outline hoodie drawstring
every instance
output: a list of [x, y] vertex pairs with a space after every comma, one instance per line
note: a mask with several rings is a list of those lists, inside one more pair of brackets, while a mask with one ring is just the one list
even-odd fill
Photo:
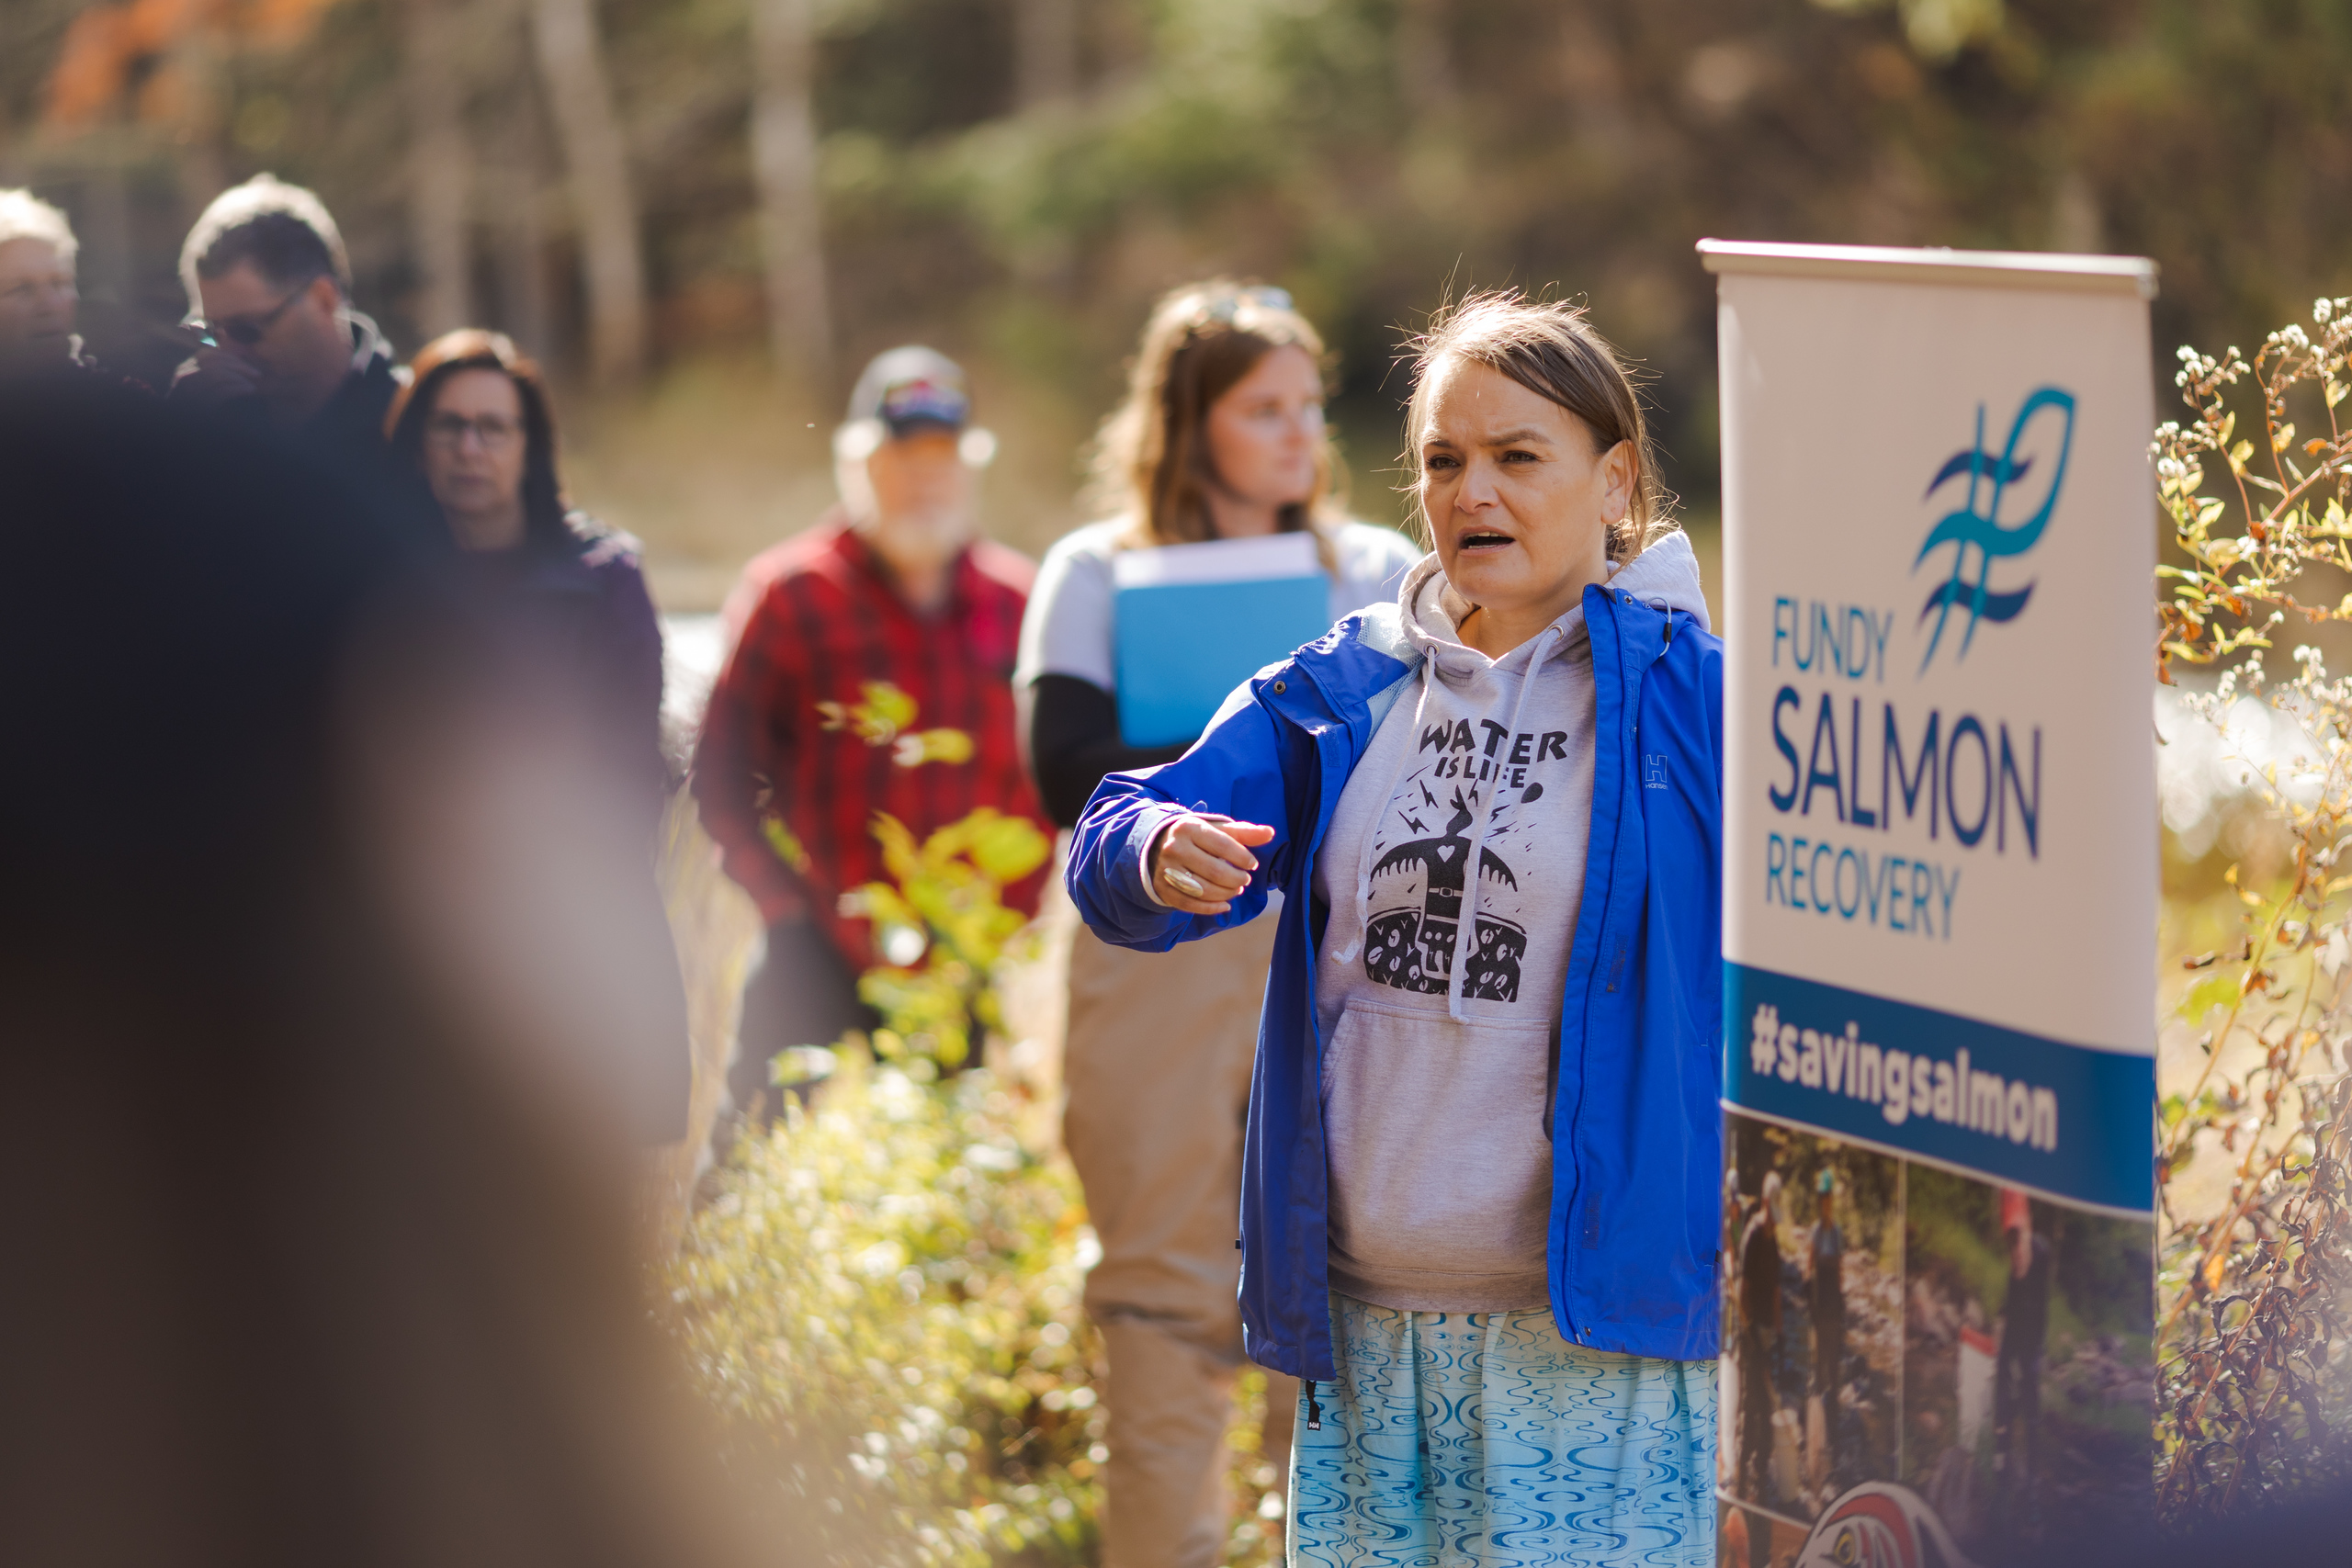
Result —
[[[1466, 998], [1468, 957], [1476, 943], [1476, 917], [1481, 880], [1480, 863], [1484, 839], [1490, 827], [1503, 766], [1498, 761], [1494, 777], [1487, 782], [1476, 829], [1470, 840], [1464, 868], [1464, 897], [1457, 922], [1453, 969], [1448, 987], [1448, 1016], [1455, 1022], [1464, 1021], [1463, 1007]], [[1540, 634], [1523, 671], [1520, 690], [1513, 702], [1503, 737], [1505, 741], [1517, 733], [1517, 725], [1544, 661], [1564, 635], [1556, 622]]]

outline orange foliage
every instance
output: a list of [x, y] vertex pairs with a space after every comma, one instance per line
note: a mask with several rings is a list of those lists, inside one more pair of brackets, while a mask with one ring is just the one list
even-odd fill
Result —
[[[283, 48], [300, 40], [318, 17], [335, 0], [122, 0], [85, 10], [69, 27], [50, 80], [45, 118], [50, 125], [71, 128], [96, 121], [119, 101], [140, 68], [161, 61], [200, 30], [209, 30], [223, 47]], [[168, 118], [175, 112], [178, 96], [166, 80], [158, 80], [141, 94], [136, 112], [144, 118]]]

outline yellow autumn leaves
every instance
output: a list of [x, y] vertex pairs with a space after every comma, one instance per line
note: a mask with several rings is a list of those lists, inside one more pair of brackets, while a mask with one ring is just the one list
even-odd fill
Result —
[[930, 762], [958, 764], [969, 761], [975, 753], [973, 739], [965, 731], [945, 728], [917, 731], [911, 728], [919, 708], [914, 697], [889, 682], [868, 682], [861, 684], [861, 701], [854, 705], [824, 700], [816, 704], [822, 728], [829, 731], [849, 730], [871, 747], [889, 747], [895, 764], [910, 769]]

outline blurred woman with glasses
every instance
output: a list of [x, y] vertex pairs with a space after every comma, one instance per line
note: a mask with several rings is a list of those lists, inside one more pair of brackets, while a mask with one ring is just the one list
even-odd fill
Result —
[[[386, 433], [392, 456], [422, 475], [460, 553], [458, 602], [484, 624], [501, 674], [518, 671], [543, 705], [530, 721], [581, 742], [595, 764], [613, 831], [633, 837], [632, 852], [650, 861], [673, 779], [662, 746], [662, 638], [634, 539], [566, 506], [557, 469], [557, 433], [541, 372], [504, 334], [465, 328], [437, 338], [419, 353], [386, 415]], [[612, 1065], [638, 1130], [647, 1142], [672, 1142], [684, 1134], [690, 1074], [683, 986], [658, 892], [648, 877], [646, 906], [635, 914], [662, 994], [639, 1060]]]
[[[1166, 953], [1131, 953], [1079, 929], [1069, 961], [1066, 1136], [1103, 1253], [1086, 1283], [1087, 1307], [1104, 1335], [1110, 1372], [1105, 1568], [1213, 1568], [1227, 1553], [1226, 1433], [1243, 1349], [1237, 1300], [1241, 1147], [1259, 1018], [1277, 920], [1268, 918]], [[1158, 303], [1147, 325], [1124, 402], [1105, 423], [1096, 452], [1094, 498], [1106, 520], [1076, 530], [1047, 552], [1028, 604], [1014, 681], [1024, 748], [1050, 815], [1069, 828], [1106, 774], [1174, 761], [1188, 746], [1133, 747], [1122, 739], [1116, 689], [1114, 559], [1124, 552], [1294, 533], [1310, 536], [1330, 584], [1330, 619], [1392, 598], [1420, 553], [1396, 532], [1347, 519], [1332, 495], [1338, 467], [1323, 420], [1327, 358], [1321, 338], [1282, 290], [1218, 280], [1175, 289]], [[1287, 1447], [1297, 1385], [1270, 1371], [1261, 1452], [1279, 1474]]]

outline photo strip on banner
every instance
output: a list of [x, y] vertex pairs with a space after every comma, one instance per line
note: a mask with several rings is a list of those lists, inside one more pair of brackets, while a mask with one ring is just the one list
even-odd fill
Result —
[[2154, 266], [2138, 259], [1702, 243], [1703, 263], [1718, 275], [1726, 580], [1724, 1299], [1717, 1487], [1722, 1563], [1987, 1568], [2102, 1518], [2148, 1515], [2154, 1411], [2153, 942], [2157, 891], [2155, 786], [2147, 691], [2154, 528], [2148, 314]]

